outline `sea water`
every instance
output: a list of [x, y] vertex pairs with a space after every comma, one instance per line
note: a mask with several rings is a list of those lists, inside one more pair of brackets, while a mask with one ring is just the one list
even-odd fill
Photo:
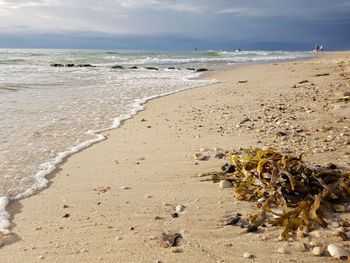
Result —
[[[142, 104], [149, 99], [191, 88], [207, 85], [216, 81], [199, 79], [200, 74], [190, 69], [207, 68], [212, 69], [232, 64], [265, 61], [275, 61], [311, 57], [309, 52], [267, 52], [263, 51], [229, 52], [222, 51], [186, 52], [109, 51], [103, 50], [45, 50], [23, 49], [0, 49], [0, 232], [6, 231], [9, 224], [9, 215], [5, 209], [9, 201], [27, 196], [47, 185], [46, 175], [55, 170], [56, 166], [66, 157], [99, 141], [105, 139], [101, 132], [119, 126], [122, 121], [129, 118], [143, 108]], [[52, 67], [52, 63], [69, 64], [91, 64], [93, 67]], [[122, 66], [124, 69], [112, 69], [116, 65]], [[146, 67], [154, 67], [159, 70], [150, 70]]]

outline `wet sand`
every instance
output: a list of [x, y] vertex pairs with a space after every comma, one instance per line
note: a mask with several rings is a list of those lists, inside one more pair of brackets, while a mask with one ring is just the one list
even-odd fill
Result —
[[[226, 161], [214, 158], [216, 148], [230, 150], [252, 146], [263, 147], [272, 146], [284, 152], [303, 153], [305, 160], [320, 163], [331, 162], [348, 169], [350, 161], [350, 104], [339, 100], [346, 92], [350, 92], [350, 53], [344, 52], [319, 55], [312, 60], [259, 65], [249, 65], [221, 71], [210, 72], [204, 77], [219, 79], [221, 83], [182, 92], [150, 101], [146, 105], [146, 109], [127, 121], [118, 129], [107, 132], [108, 139], [70, 157], [50, 178], [50, 187], [31, 197], [11, 204], [8, 208], [13, 215], [10, 235], [1, 237], [0, 262], [248, 262], [243, 256], [244, 251], [254, 254], [254, 262], [321, 262], [333, 262], [329, 256], [321, 259], [304, 250], [302, 244], [340, 242], [339, 238], [325, 231], [318, 237], [309, 237], [292, 241], [277, 241], [280, 230], [267, 228], [258, 233], [247, 233], [239, 228], [225, 225], [225, 220], [238, 212], [246, 215], [255, 209], [253, 203], [234, 201], [231, 189], [220, 189], [218, 185], [210, 182], [201, 182], [198, 173], [216, 170]], [[165, 248], [161, 246], [162, 232], [181, 233], [183, 239], [177, 248]], [[203, 147], [212, 156], [206, 161], [197, 161], [192, 158]], [[177, 205], [184, 205], [184, 210], [178, 213], [178, 217], [173, 217]], [[281, 254], [277, 250], [283, 246], [288, 253]]]

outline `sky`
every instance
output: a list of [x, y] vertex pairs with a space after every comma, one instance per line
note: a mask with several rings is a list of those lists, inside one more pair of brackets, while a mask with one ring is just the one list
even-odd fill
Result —
[[316, 43], [324, 44], [325, 49], [332, 50], [350, 49], [350, 0], [188, 0], [4, 0], [0, 0], [0, 47], [9, 48], [76, 48], [180, 50], [195, 49], [222, 49], [227, 50], [239, 48], [244, 49], [289, 50], [311, 50]]

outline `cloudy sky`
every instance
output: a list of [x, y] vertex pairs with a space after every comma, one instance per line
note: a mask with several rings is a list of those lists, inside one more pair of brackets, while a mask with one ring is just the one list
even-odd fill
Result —
[[200, 0], [17, 0], [0, 0], [0, 47], [58, 47], [87, 48], [186, 49], [196, 47], [200, 48], [227, 49], [240, 47], [247, 49], [310, 49], [317, 41], [330, 49], [350, 49], [350, 0]]

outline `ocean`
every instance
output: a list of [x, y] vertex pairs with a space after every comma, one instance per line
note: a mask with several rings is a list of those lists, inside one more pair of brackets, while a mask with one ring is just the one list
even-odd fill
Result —
[[53, 171], [64, 158], [97, 142], [105, 139], [101, 132], [118, 127], [124, 121], [143, 109], [143, 103], [150, 99], [184, 90], [218, 82], [214, 80], [198, 79], [202, 73], [192, 69], [206, 68], [210, 70], [237, 64], [279, 61], [312, 57], [311, 52], [253, 51], [228, 52], [224, 51], [159, 52], [142, 51], [84, 50], [4, 49], [0, 49], [0, 232], [5, 232], [9, 225], [9, 214], [6, 210], [6, 206], [10, 201], [28, 196], [47, 186], [46, 175]]

